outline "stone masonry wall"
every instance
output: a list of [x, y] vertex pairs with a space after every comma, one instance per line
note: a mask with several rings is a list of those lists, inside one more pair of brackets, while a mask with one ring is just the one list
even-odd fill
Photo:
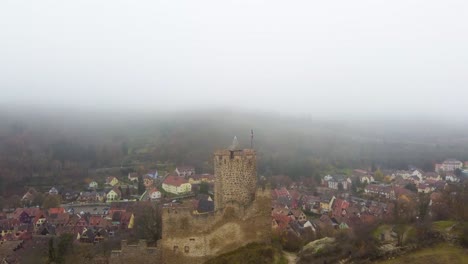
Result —
[[257, 179], [256, 166], [256, 158], [255, 151], [251, 149], [246, 149], [242, 150], [226, 150], [216, 151], [214, 155], [215, 192], [215, 208], [216, 210], [224, 208], [227, 205], [234, 202], [243, 205], [248, 205], [254, 199]]
[[269, 189], [257, 189], [256, 155], [254, 150], [250, 149], [242, 150], [226, 150], [216, 151], [214, 155], [215, 189], [215, 212], [199, 215], [193, 215], [190, 208], [164, 208], [162, 215], [162, 227], [161, 251], [163, 263], [179, 264], [186, 263], [203, 263], [207, 260], [216, 256], [236, 249], [252, 242], [270, 242], [271, 236], [271, 224], [270, 220], [271, 202], [271, 194]]
[[219, 210], [215, 213], [204, 215], [192, 215], [188, 209], [179, 208], [177, 209], [163, 210], [163, 231], [161, 244], [163, 263], [203, 263], [207, 260], [220, 254], [228, 252], [252, 242], [270, 242], [271, 236], [271, 227], [270, 216], [271, 206], [270, 189], [265, 190], [258, 190], [254, 200], [249, 206], [229, 206], [223, 210]]
[[214, 157], [215, 181], [215, 211], [211, 213], [193, 215], [192, 208], [174, 207], [162, 209], [162, 238], [155, 249], [146, 247], [146, 242], [142, 241], [137, 245], [127, 245], [126, 241], [122, 241], [122, 250], [111, 252], [110, 264], [144, 263], [191, 264], [203, 263], [207, 260], [216, 256], [236, 249], [252, 242], [269, 243], [271, 239], [271, 193], [269, 189], [257, 189], [256, 156], [255, 151], [250, 149], [242, 150], [228, 150], [216, 151]]
[[111, 264], [118, 264], [141, 263], [161, 263], [161, 250], [159, 244], [155, 247], [148, 247], [145, 240], [141, 240], [136, 244], [127, 244], [127, 240], [121, 240], [121, 250], [112, 250], [109, 262]]

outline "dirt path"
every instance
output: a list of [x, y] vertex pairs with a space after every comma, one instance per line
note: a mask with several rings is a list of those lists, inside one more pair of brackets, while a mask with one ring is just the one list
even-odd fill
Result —
[[297, 260], [297, 255], [293, 253], [283, 251], [283, 253], [285, 257], [288, 261], [288, 264], [296, 264]]

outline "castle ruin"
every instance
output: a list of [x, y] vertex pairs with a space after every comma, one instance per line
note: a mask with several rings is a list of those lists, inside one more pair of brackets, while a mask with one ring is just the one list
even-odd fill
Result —
[[162, 238], [161, 242], [163, 263], [202, 263], [213, 257], [236, 249], [252, 242], [270, 242], [271, 236], [271, 227], [270, 216], [271, 206], [270, 189], [257, 189], [256, 152], [252, 149], [239, 149], [236, 138], [232, 146], [227, 149], [214, 152], [215, 194], [214, 200], [215, 206], [215, 212], [199, 215], [193, 215], [190, 208], [163, 208]]
[[256, 154], [253, 149], [239, 149], [236, 138], [229, 149], [214, 151], [215, 194], [214, 199], [215, 211], [203, 214], [193, 214], [192, 207], [188, 206], [182, 206], [163, 208], [162, 213], [162, 239], [157, 242], [157, 249], [142, 247], [138, 249], [134, 249], [125, 244], [121, 251], [115, 251], [111, 257], [111, 263], [123, 263], [128, 259], [124, 253], [128, 251], [133, 254], [144, 251], [146, 255], [152, 254], [152, 261], [147, 263], [164, 263], [168, 264], [203, 263], [209, 259], [238, 248], [252, 242], [267, 243], [271, 242], [271, 194], [269, 189], [257, 188]]

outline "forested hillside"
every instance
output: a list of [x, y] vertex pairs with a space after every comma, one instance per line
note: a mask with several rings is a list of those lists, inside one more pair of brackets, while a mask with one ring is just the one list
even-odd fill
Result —
[[212, 172], [210, 161], [213, 150], [226, 147], [230, 144], [233, 137], [237, 136], [242, 147], [250, 147], [250, 130], [254, 129], [254, 147], [259, 153], [259, 173], [266, 175], [285, 174], [295, 177], [316, 177], [328, 171], [360, 167], [379, 166], [383, 168], [405, 168], [411, 164], [431, 171], [435, 162], [450, 157], [468, 161], [468, 139], [464, 125], [439, 122], [430, 123], [423, 121], [415, 122], [372, 120], [348, 120], [344, 117], [339, 120], [328, 120], [309, 117], [297, 117], [275, 114], [220, 110], [171, 113], [146, 113], [132, 114], [121, 112], [103, 113], [54, 111], [14, 111], [10, 109], [0, 113], [0, 165], [1, 193], [16, 191], [11, 186], [34, 177], [80, 179], [87, 177], [89, 169], [112, 167], [130, 167], [137, 164], [157, 163], [190, 164], [195, 166], [199, 172]]

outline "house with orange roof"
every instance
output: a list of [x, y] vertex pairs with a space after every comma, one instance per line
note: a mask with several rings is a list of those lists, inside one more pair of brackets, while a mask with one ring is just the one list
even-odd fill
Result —
[[33, 222], [34, 226], [35, 230], [36, 230], [40, 227], [44, 225], [46, 222], [46, 217], [41, 211], [41, 213], [36, 215], [34, 218], [32, 224]]
[[272, 216], [272, 229], [277, 232], [281, 232], [287, 229], [287, 228], [289, 224], [292, 220], [289, 216], [282, 214], [276, 214]]
[[129, 229], [133, 228], [134, 224], [134, 215], [132, 212], [128, 212], [124, 210], [118, 210], [120, 211], [115, 211], [110, 215], [111, 225], [120, 229]]
[[284, 187], [281, 188], [272, 190], [272, 198], [275, 199], [279, 198], [280, 197], [290, 197], [290, 194], [288, 190]]
[[152, 200], [160, 199], [161, 197], [161, 193], [157, 188], [153, 188], [149, 190], [149, 198]]
[[347, 201], [339, 198], [337, 199], [336, 199], [333, 205], [332, 212], [333, 216], [336, 218], [344, 217], [347, 213], [347, 209], [350, 205], [351, 204]]
[[294, 209], [290, 211], [292, 212], [291, 213], [294, 218], [294, 220], [295, 220], [301, 223], [305, 223], [307, 220], [307, 216], [302, 212], [303, 211], [298, 209]]
[[66, 213], [65, 212], [65, 208], [61, 207], [56, 207], [58, 208], [49, 208], [48, 213], [49, 215], [54, 214]]
[[182, 177], [172, 175], [167, 177], [166, 178], [163, 182], [162, 187], [163, 191], [164, 190], [167, 192], [175, 194], [182, 194], [191, 192], [191, 188], [192, 188], [191, 184], [185, 179]]
[[47, 223], [48, 223], [57, 227], [62, 227], [66, 225], [68, 223], [70, 216], [69, 214], [64, 212], [52, 213], [51, 215], [50, 211], [48, 215], [46, 218]]

